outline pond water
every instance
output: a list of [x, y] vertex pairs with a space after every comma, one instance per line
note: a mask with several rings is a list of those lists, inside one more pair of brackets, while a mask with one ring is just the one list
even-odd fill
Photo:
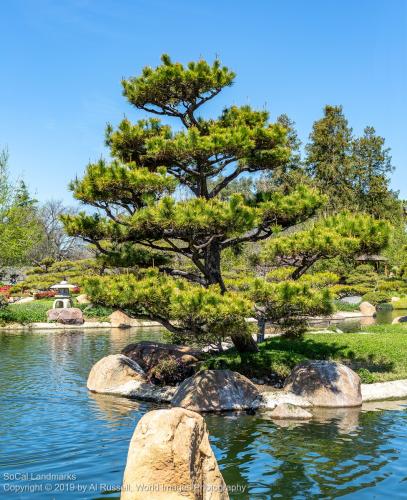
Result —
[[[121, 483], [129, 442], [139, 418], [156, 405], [116, 397], [91, 394], [86, 390], [86, 379], [92, 364], [105, 355], [118, 352], [128, 343], [144, 339], [161, 339], [161, 331], [149, 328], [135, 330], [19, 332], [0, 333], [0, 496], [12, 499], [83, 499], [120, 498], [115, 488]], [[215, 454], [227, 484], [241, 491], [229, 494], [232, 499], [311, 498], [357, 497], [364, 498], [406, 497], [407, 484], [407, 402], [391, 403], [392, 410], [383, 410], [380, 404], [351, 411], [321, 411], [309, 424], [273, 423], [264, 412], [254, 416], [230, 414], [205, 416]], [[55, 479], [48, 474], [63, 475]]]
[[387, 309], [379, 309], [377, 312], [375, 317], [366, 317], [351, 319], [328, 321], [323, 320], [312, 325], [314, 327], [320, 327], [335, 326], [343, 332], [356, 332], [362, 330], [364, 326], [390, 324], [396, 317], [403, 316], [407, 316], [407, 309], [394, 310], [389, 308]]

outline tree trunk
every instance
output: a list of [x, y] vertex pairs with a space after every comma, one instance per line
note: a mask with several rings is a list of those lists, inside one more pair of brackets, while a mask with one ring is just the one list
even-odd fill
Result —
[[[226, 292], [226, 288], [224, 284], [221, 272], [221, 253], [219, 243], [215, 240], [209, 244], [207, 248], [204, 262], [205, 270], [205, 277], [208, 285], [216, 284], [220, 286], [221, 292], [222, 294]], [[238, 352], [257, 352], [258, 350], [257, 344], [251, 335], [246, 333], [238, 333], [231, 336], [232, 341]]]
[[252, 352], [250, 353], [258, 352], [258, 347], [256, 343], [251, 334], [246, 333], [244, 334], [237, 334], [231, 335], [232, 341], [237, 351], [242, 353], [247, 352]]
[[204, 262], [205, 272], [205, 276], [208, 286], [214, 284], [219, 284], [222, 294], [226, 292], [226, 288], [224, 284], [221, 272], [221, 252], [219, 244], [217, 241], [213, 241], [207, 246]]

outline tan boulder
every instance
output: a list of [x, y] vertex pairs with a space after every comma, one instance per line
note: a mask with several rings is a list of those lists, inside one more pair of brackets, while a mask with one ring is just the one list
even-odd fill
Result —
[[392, 303], [400, 301], [400, 297], [394, 296], [392, 298], [391, 296], [391, 301]]
[[81, 294], [76, 297], [77, 302], [80, 304], [90, 304], [91, 302], [88, 297], [87, 294]]
[[82, 311], [78, 308], [54, 308], [56, 309], [51, 309], [47, 311], [47, 321], [56, 321], [59, 323], [63, 324], [80, 325], [84, 323], [84, 319]]
[[193, 411], [202, 412], [212, 412], [230, 410], [239, 410], [257, 407], [260, 394], [256, 386], [248, 379], [239, 373], [228, 370], [204, 370], [185, 380], [180, 384], [171, 402], [172, 406], [179, 406]]
[[109, 317], [112, 329], [113, 328], [129, 328], [134, 325], [134, 320], [127, 315], [123, 312], [119, 310], [115, 310]]
[[274, 419], [285, 419], [304, 420], [312, 418], [312, 414], [308, 411], [298, 406], [292, 404], [286, 403], [281, 403], [276, 406], [269, 414], [270, 417]]
[[360, 312], [365, 316], [373, 316], [376, 314], [376, 310], [375, 306], [370, 303], [365, 301], [366, 302], [362, 302], [359, 307]]
[[87, 387], [90, 391], [102, 393], [111, 393], [123, 395], [130, 395], [132, 391], [139, 389], [141, 385], [147, 382], [144, 372], [137, 363], [121, 354], [107, 356], [98, 361], [92, 368], [89, 374], [87, 382]]
[[80, 325], [84, 323], [84, 318], [81, 309], [72, 307], [70, 308], [60, 308], [60, 314], [58, 315], [57, 322], [63, 324]]
[[361, 386], [360, 378], [355, 372], [345, 365], [335, 362], [320, 360], [315, 361], [307, 361], [296, 366], [286, 380], [284, 386], [284, 390], [303, 397], [310, 401], [314, 406], [329, 407], [353, 407], [362, 405]]
[[50, 321], [57, 321], [58, 318], [60, 313], [61, 309], [57, 308], [55, 309], [51, 309], [47, 311], [47, 320]]
[[148, 498], [159, 500], [189, 499], [194, 500], [225, 500], [229, 498], [226, 485], [221, 474], [215, 457], [210, 445], [204, 420], [199, 414], [180, 408], [172, 408], [152, 411], [144, 415], [137, 425], [130, 443], [123, 481], [121, 500], [144, 500]]

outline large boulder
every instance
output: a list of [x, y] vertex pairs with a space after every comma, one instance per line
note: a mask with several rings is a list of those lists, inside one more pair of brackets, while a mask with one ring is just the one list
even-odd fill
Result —
[[149, 497], [155, 500], [173, 500], [177, 499], [206, 500], [225, 500], [229, 498], [226, 485], [221, 474], [215, 457], [210, 445], [204, 420], [198, 413], [179, 408], [150, 411], [140, 419], [130, 443], [124, 475], [121, 500], [144, 500]]
[[129, 328], [134, 325], [134, 320], [135, 319], [131, 318], [122, 311], [119, 310], [115, 310], [109, 317], [112, 329], [113, 328]]
[[287, 419], [302, 420], [306, 420], [312, 418], [312, 414], [308, 411], [298, 406], [292, 404], [286, 403], [281, 403], [276, 406], [269, 414], [270, 417], [274, 419]]
[[370, 303], [365, 301], [366, 302], [362, 302], [359, 307], [360, 312], [365, 316], [374, 316], [376, 313], [376, 307]]
[[202, 355], [200, 351], [186, 346], [174, 345], [148, 341], [144, 341], [126, 346], [121, 352], [135, 361], [141, 366], [148, 376], [154, 383], [169, 385], [178, 383], [189, 377], [194, 373], [197, 362]]
[[147, 382], [146, 376], [141, 368], [137, 363], [121, 354], [107, 356], [99, 360], [92, 368], [89, 374], [87, 382], [87, 387], [90, 391], [102, 393], [112, 393], [126, 395], [132, 391], [138, 389], [143, 384]]
[[360, 378], [355, 372], [345, 365], [335, 362], [320, 360], [315, 361], [307, 361], [296, 366], [286, 380], [284, 386], [284, 390], [303, 397], [310, 401], [314, 406], [327, 407], [354, 407], [362, 405], [361, 386]]
[[81, 294], [77, 296], [76, 299], [79, 304], [90, 304], [91, 302], [88, 297], [87, 294]]
[[248, 379], [239, 373], [228, 370], [205, 370], [197, 373], [193, 376], [183, 381], [178, 388], [171, 402], [172, 406], [179, 406], [193, 411], [202, 412], [213, 412], [231, 410], [242, 410], [257, 407], [260, 394], [255, 385]]
[[47, 317], [48, 321], [55, 321], [62, 324], [78, 325], [82, 325], [84, 323], [84, 319], [82, 311], [78, 308], [54, 308], [56, 309], [51, 309], [47, 311]]
[[112, 394], [140, 399], [143, 400], [159, 402], [170, 402], [175, 392], [175, 387], [167, 387], [161, 388], [149, 383], [144, 372], [138, 364], [129, 358], [121, 354], [107, 356], [98, 361], [92, 368], [88, 376], [87, 387], [90, 391], [99, 393]]

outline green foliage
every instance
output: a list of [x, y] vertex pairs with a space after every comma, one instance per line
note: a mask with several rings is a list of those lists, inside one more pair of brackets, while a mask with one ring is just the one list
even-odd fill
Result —
[[334, 306], [336, 310], [340, 311], [349, 312], [358, 311], [359, 309], [359, 303], [355, 304], [344, 302], [340, 300], [335, 300], [334, 302]]
[[175, 385], [183, 381], [187, 377], [192, 375], [193, 371], [191, 367], [183, 364], [181, 360], [174, 357], [174, 356], [170, 356], [160, 360], [152, 369], [150, 373], [151, 378], [153, 379], [154, 383], [162, 385]]
[[[216, 60], [212, 65], [202, 60], [183, 66], [164, 55], [160, 66], [144, 68], [141, 75], [122, 81], [125, 96], [133, 106], [154, 115], [179, 120], [174, 128], [154, 117], [132, 123], [126, 118], [115, 128], [109, 124], [106, 131], [106, 143], [114, 159], [109, 163], [102, 160], [88, 165], [84, 176], [71, 184], [75, 198], [97, 209], [95, 214], [84, 212], [62, 217], [69, 236], [78, 236], [96, 246], [103, 264], [124, 267], [143, 259], [146, 266], [154, 266], [154, 271], [144, 272], [133, 268], [128, 276], [88, 279], [87, 291], [94, 302], [129, 310], [132, 314], [158, 320], [171, 331], [174, 341], [218, 344], [229, 335], [235, 343], [243, 339], [250, 345], [252, 328], [244, 318], [268, 319], [278, 324], [288, 334], [302, 333], [305, 315], [331, 312], [330, 294], [325, 288], [338, 280], [332, 275], [302, 276], [318, 260], [344, 256], [350, 258], [359, 252], [381, 249], [387, 242], [388, 227], [385, 222], [346, 213], [317, 222], [309, 229], [279, 236], [281, 232], [306, 222], [323, 208], [328, 198], [307, 182], [299, 153], [300, 145], [292, 122], [284, 115], [272, 124], [266, 111], [256, 111], [247, 106], [227, 106], [217, 118], [202, 118], [201, 107], [233, 82], [235, 74]], [[237, 271], [221, 262], [226, 251], [236, 259], [245, 252], [244, 244], [260, 242], [273, 236], [264, 253], [269, 265], [295, 267], [289, 281], [279, 282], [275, 272], [265, 280], [236, 280]], [[171, 260], [161, 261], [141, 252], [140, 247], [172, 256]], [[268, 182], [251, 184], [250, 175], [264, 173]], [[334, 162], [335, 182], [338, 175], [336, 156], [326, 156], [320, 162]], [[318, 126], [322, 135], [328, 132], [326, 125]], [[189, 194], [183, 198], [176, 195], [183, 190]], [[293, 174], [299, 182], [293, 183]]]
[[0, 267], [18, 265], [26, 263], [29, 259], [30, 253], [35, 246], [42, 239], [42, 234], [36, 209], [36, 200], [31, 199], [26, 186], [23, 181], [16, 187], [11, 182], [8, 170], [8, 152], [3, 150], [0, 154]]
[[366, 127], [362, 137], [355, 137], [345, 117], [341, 106], [325, 106], [324, 111], [324, 117], [314, 123], [309, 143], [306, 147], [307, 155], [305, 162], [308, 174], [314, 184], [329, 197], [328, 208], [335, 211], [346, 209], [367, 212], [375, 217], [387, 219], [394, 223], [399, 223], [403, 219], [402, 206], [395, 193], [389, 188], [390, 176], [394, 169], [392, 165], [389, 150], [384, 147], [385, 139], [377, 135], [373, 127]]
[[27, 324], [37, 322], [45, 322], [47, 319], [46, 312], [52, 307], [53, 301], [51, 300], [40, 300], [23, 304], [11, 304], [6, 308], [0, 311], [0, 324], [3, 325], [9, 323]]
[[47, 261], [47, 265], [38, 266], [28, 270], [26, 279], [18, 284], [13, 286], [12, 293], [16, 294], [27, 291], [46, 290], [51, 286], [61, 281], [66, 278], [73, 284], [81, 286], [86, 278], [90, 276], [100, 274], [101, 270], [100, 265], [92, 259], [84, 259], [76, 261], [62, 261], [51, 263]]
[[369, 292], [370, 288], [365, 286], [353, 285], [345, 285], [337, 284], [330, 287], [330, 292], [335, 296], [339, 298], [351, 296], [356, 295], [363, 295]]
[[330, 314], [333, 310], [330, 291], [326, 288], [320, 290], [311, 287], [309, 283], [303, 283], [300, 281], [285, 281], [281, 283], [267, 282], [261, 279], [255, 279], [248, 295], [258, 306], [258, 315], [262, 315], [266, 319], [279, 326], [286, 336], [299, 336], [307, 329], [304, 320], [304, 316], [311, 315], [319, 315]]
[[110, 306], [120, 307], [135, 316], [152, 318], [160, 322], [171, 331], [173, 341], [178, 343], [193, 342], [198, 345], [217, 344], [227, 337], [233, 335], [249, 335], [252, 327], [245, 320], [252, 312], [253, 304], [241, 295], [234, 292], [228, 292], [222, 295], [216, 286], [205, 288], [189, 283], [184, 280], [176, 280], [167, 276], [148, 272], [145, 276], [123, 275], [89, 279], [84, 287], [94, 303]]
[[5, 308], [7, 307], [7, 301], [5, 296], [1, 293], [0, 294], [0, 311]]
[[407, 297], [401, 297], [399, 301], [393, 302], [391, 304], [394, 310], [396, 310], [407, 309]]
[[259, 353], [252, 353], [239, 354], [232, 350], [212, 357], [205, 361], [203, 368], [229, 368], [251, 377], [262, 377], [276, 374], [283, 379], [287, 376], [295, 365], [305, 360], [326, 359], [338, 360], [348, 365], [360, 374], [364, 383], [387, 381], [407, 378], [407, 325], [377, 325], [379, 326], [364, 327], [363, 331], [369, 334], [350, 333], [306, 334], [302, 339], [287, 339], [283, 337], [274, 337], [259, 345]]
[[364, 295], [363, 296], [363, 301], [365, 301], [369, 302], [374, 305], [382, 304], [390, 302], [391, 298], [391, 294], [387, 293], [389, 292], [384, 292], [374, 291], [373, 292], [369, 292]]
[[266, 244], [263, 250], [263, 257], [267, 262], [296, 268], [291, 276], [298, 278], [312, 266], [317, 260], [333, 258], [339, 256], [348, 258], [364, 253], [377, 252], [387, 244], [390, 231], [389, 224], [381, 220], [376, 220], [367, 215], [361, 214], [352, 215], [346, 212], [320, 219], [311, 228], [270, 239]]
[[349, 273], [346, 279], [346, 284], [353, 285], [362, 286], [373, 290], [377, 288], [379, 280], [379, 275], [370, 264], [363, 264], [355, 267], [353, 271]]

